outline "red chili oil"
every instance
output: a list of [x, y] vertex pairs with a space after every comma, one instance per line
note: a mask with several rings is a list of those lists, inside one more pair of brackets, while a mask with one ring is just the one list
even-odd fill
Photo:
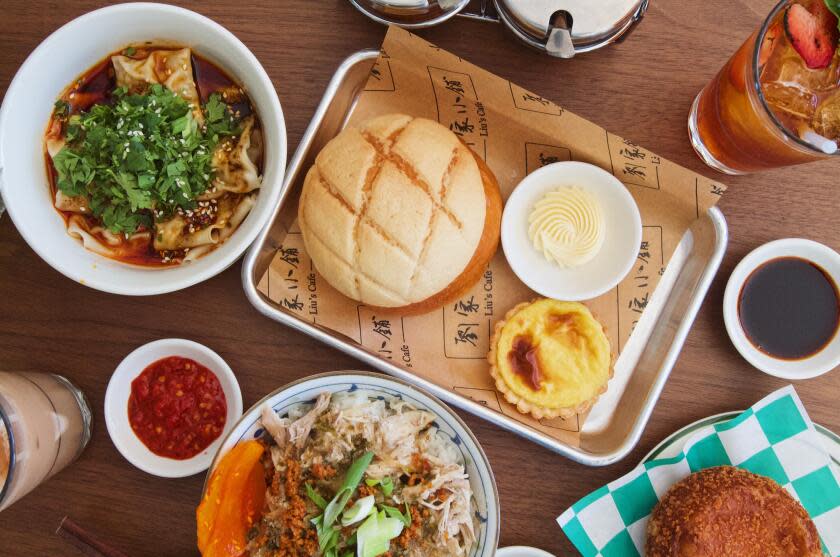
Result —
[[171, 356], [151, 363], [132, 383], [128, 406], [129, 421], [133, 431], [146, 447], [158, 456], [180, 460], [188, 459], [200, 453], [221, 435], [226, 421], [227, 411], [226, 399], [221, 385], [215, 374], [206, 367], [190, 359], [177, 356]]

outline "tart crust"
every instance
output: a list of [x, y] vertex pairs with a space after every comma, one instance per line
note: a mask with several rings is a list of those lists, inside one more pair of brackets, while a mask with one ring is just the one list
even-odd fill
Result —
[[[532, 415], [535, 419], [566, 418], [589, 411], [597, 400], [607, 389], [608, 383], [614, 374], [614, 357], [602, 324], [592, 317], [601, 327], [601, 332], [604, 336], [609, 353], [608, 371], [602, 384], [594, 395], [569, 405], [547, 406], [516, 393], [506, 380], [505, 373], [497, 366], [499, 345], [505, 327], [519, 312], [532, 305], [547, 299], [538, 298], [528, 302], [523, 302], [510, 309], [501, 320], [495, 324], [487, 359], [490, 365], [490, 372], [495, 381], [497, 390], [501, 392], [507, 401], [515, 406], [520, 413]], [[590, 314], [589, 309], [583, 304], [579, 304]], [[507, 373], [515, 373], [511, 369]], [[564, 302], [568, 304], [573, 302]]]

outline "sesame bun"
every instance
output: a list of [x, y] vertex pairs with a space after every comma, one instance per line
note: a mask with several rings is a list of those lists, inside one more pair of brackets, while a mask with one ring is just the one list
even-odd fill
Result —
[[646, 557], [822, 557], [821, 545], [815, 526], [802, 506], [783, 488], [771, 479], [732, 466], [722, 466], [707, 469], [694, 473], [672, 486], [654, 510], [647, 524]]
[[323, 147], [306, 177], [297, 214], [307, 251], [320, 275], [342, 294], [369, 306], [399, 310], [406, 314], [427, 312], [454, 300], [477, 282], [498, 247], [502, 204], [498, 183], [487, 166], [447, 128], [432, 120], [391, 113], [365, 122], [358, 128], [347, 128]]

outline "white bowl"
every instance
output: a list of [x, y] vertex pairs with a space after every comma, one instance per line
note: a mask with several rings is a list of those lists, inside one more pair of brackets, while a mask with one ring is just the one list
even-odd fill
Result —
[[292, 407], [305, 403], [312, 403], [318, 394], [327, 391], [334, 393], [364, 390], [402, 399], [416, 407], [433, 413], [437, 418], [434, 423], [440, 431], [454, 440], [464, 462], [475, 497], [477, 507], [475, 511], [480, 523], [479, 531], [475, 533], [478, 541], [470, 557], [493, 557], [496, 551], [500, 530], [499, 499], [495, 480], [487, 457], [469, 428], [454, 412], [433, 396], [400, 380], [373, 373], [353, 371], [338, 371], [313, 376], [284, 386], [268, 395], [247, 411], [224, 440], [208, 473], [208, 479], [222, 455], [241, 441], [262, 437], [264, 431], [260, 424], [260, 414], [262, 406], [268, 403], [277, 413], [286, 414]]
[[825, 245], [809, 240], [792, 238], [773, 241], [763, 245], [750, 252], [736, 267], [729, 278], [724, 296], [723, 307], [724, 322], [729, 336], [737, 350], [751, 365], [768, 374], [790, 380], [798, 380], [811, 378], [824, 374], [840, 365], [840, 335], [836, 334], [826, 347], [810, 357], [798, 360], [786, 360], [774, 358], [757, 349], [746, 336], [741, 324], [738, 308], [740, 293], [744, 283], [753, 271], [768, 261], [781, 257], [798, 257], [813, 262], [824, 270], [836, 284], [840, 284], [840, 254]]
[[[148, 295], [176, 291], [207, 279], [226, 269], [244, 252], [270, 217], [279, 199], [286, 162], [287, 139], [282, 109], [270, 78], [255, 57], [242, 42], [222, 26], [192, 11], [169, 5], [149, 3], [131, 3], [112, 6], [88, 13], [66, 24], [43, 41], [24, 62], [7, 90], [0, 112], [0, 187], [8, 212], [24, 239], [46, 262], [69, 278], [96, 289], [119, 294]], [[105, 56], [131, 43], [148, 40], [172, 41], [192, 48], [225, 70], [245, 88], [255, 106], [263, 127], [266, 156], [262, 186], [255, 206], [235, 234], [214, 251], [194, 262], [166, 269], [145, 268], [122, 263], [85, 250], [80, 242], [68, 235], [63, 219], [53, 207], [45, 168], [43, 136], [56, 99], [69, 84]]]
[[[190, 476], [206, 470], [227, 435], [242, 415], [243, 406], [240, 388], [232, 370], [220, 356], [212, 350], [198, 343], [182, 339], [162, 339], [141, 346], [128, 355], [118, 366], [110, 379], [105, 396], [105, 418], [107, 429], [112, 441], [121, 454], [136, 467], [150, 474], [163, 477], [174, 478]], [[208, 368], [219, 380], [226, 398], [227, 414], [224, 429], [217, 439], [201, 452], [190, 459], [179, 460], [162, 457], [151, 452], [134, 433], [129, 423], [127, 411], [132, 382], [150, 364], [170, 356], [179, 356], [191, 359]]]
[[[504, 253], [514, 273], [530, 288], [545, 297], [568, 301], [578, 301], [592, 299], [614, 288], [630, 271], [637, 258], [642, 236], [642, 224], [638, 208], [632, 196], [624, 185], [611, 174], [596, 166], [580, 162], [573, 161], [549, 164], [533, 172], [523, 179], [507, 200], [502, 218], [501, 237]], [[563, 186], [577, 186], [592, 194], [602, 206], [605, 226], [605, 235], [602, 247], [595, 257], [580, 267], [565, 269], [546, 259], [534, 246], [528, 235], [528, 218], [535, 204], [547, 193]]]

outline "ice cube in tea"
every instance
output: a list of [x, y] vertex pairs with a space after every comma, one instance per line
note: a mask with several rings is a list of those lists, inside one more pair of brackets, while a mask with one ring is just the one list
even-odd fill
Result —
[[764, 65], [760, 71], [760, 80], [765, 99], [779, 120], [794, 133], [798, 133], [800, 128], [807, 127], [815, 116], [821, 95], [837, 88], [840, 81], [840, 58], [836, 54], [828, 67], [820, 69], [810, 69], [793, 47], [785, 34], [781, 33], [776, 38]]
[[783, 33], [777, 40], [766, 62], [760, 71], [762, 83], [778, 83], [791, 86], [795, 85], [802, 89], [816, 93], [826, 92], [835, 88], [840, 84], [840, 58], [835, 54], [829, 66], [821, 69], [810, 69], [802, 58], [794, 49]]
[[796, 124], [809, 122], [815, 114], [818, 99], [816, 95], [793, 84], [789, 85], [777, 82], [773, 82], [761, 85], [766, 100], [776, 116], [788, 127], [795, 131]]
[[839, 89], [824, 99], [818, 106], [812, 122], [812, 128], [819, 134], [834, 141], [840, 141], [840, 89]]
[[[822, 99], [827, 95], [832, 96], [840, 84], [840, 55], [835, 54], [827, 68], [810, 69], [800, 55], [794, 48], [786, 34], [768, 32], [768, 37], [772, 35], [772, 43], [765, 39], [761, 58], [764, 64], [760, 69], [761, 89], [770, 108], [782, 124], [792, 132], [798, 135], [812, 127], [822, 135], [826, 135], [822, 130], [837, 126], [832, 112]], [[837, 137], [833, 131], [829, 138]]]

